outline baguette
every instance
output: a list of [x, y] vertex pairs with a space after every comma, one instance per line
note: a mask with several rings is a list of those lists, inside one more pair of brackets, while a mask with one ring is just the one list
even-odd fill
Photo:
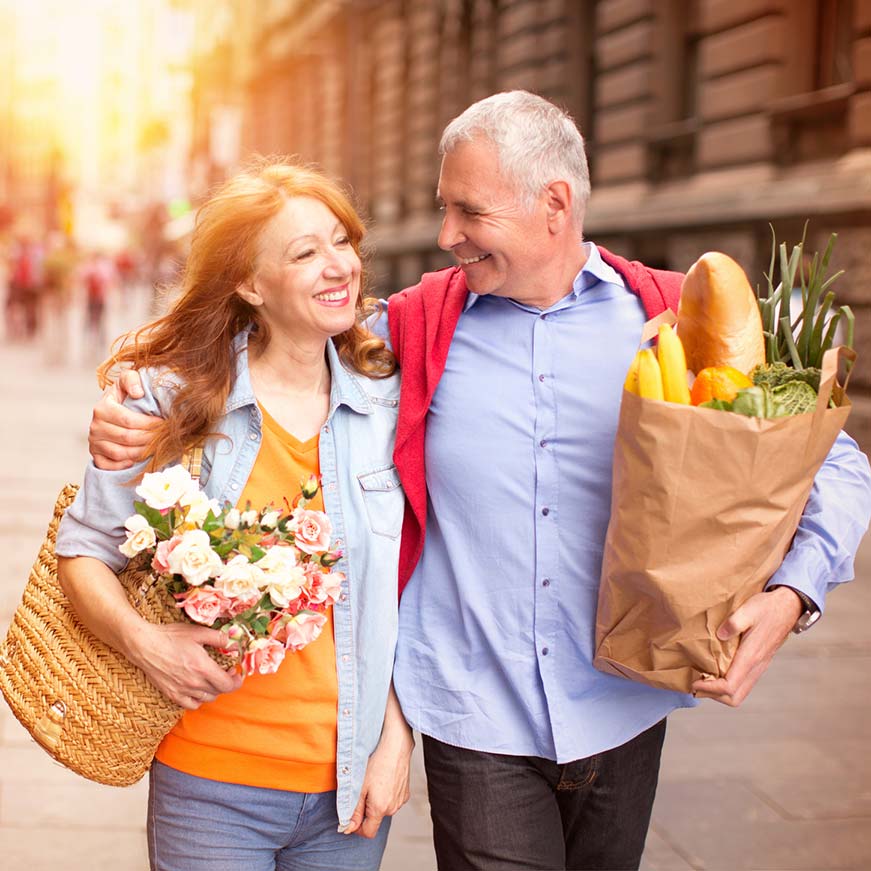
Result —
[[686, 274], [682, 286], [678, 314], [677, 332], [684, 346], [688, 369], [697, 374], [703, 369], [713, 366], [731, 366], [748, 375], [754, 367], [765, 362], [763, 327], [756, 297], [743, 270], [733, 259], [719, 252], [708, 252], [698, 259]]

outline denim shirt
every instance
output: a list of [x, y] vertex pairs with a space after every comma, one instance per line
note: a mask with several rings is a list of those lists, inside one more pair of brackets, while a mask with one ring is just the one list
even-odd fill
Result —
[[[404, 499], [392, 458], [399, 393], [399, 375], [374, 380], [347, 371], [330, 341], [326, 348], [332, 379], [329, 415], [320, 431], [319, 446], [321, 481], [325, 509], [333, 526], [333, 544], [345, 552], [336, 569], [346, 574], [340, 599], [333, 607], [333, 616], [338, 679], [337, 810], [341, 828], [348, 824], [359, 797], [368, 759], [379, 741], [391, 678], [397, 630], [397, 563]], [[125, 540], [124, 522], [134, 511], [135, 487], [124, 484], [144, 470], [147, 462], [125, 471], [102, 471], [89, 463], [81, 490], [60, 524], [56, 549], [57, 555], [95, 557], [117, 572], [127, 563], [117, 547]], [[247, 331], [236, 336], [237, 376], [216, 431], [230, 438], [211, 438], [204, 446], [201, 486], [209, 497], [236, 504], [254, 465], [261, 441], [262, 418], [248, 375]], [[171, 376], [151, 370], [141, 370], [145, 397], [125, 402], [130, 408], [147, 413], [166, 415], [174, 397]], [[288, 482], [288, 493], [294, 492], [298, 482]]]

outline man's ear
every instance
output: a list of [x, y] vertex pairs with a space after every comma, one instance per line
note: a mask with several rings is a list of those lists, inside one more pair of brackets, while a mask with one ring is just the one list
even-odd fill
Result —
[[236, 293], [244, 300], [253, 306], [259, 306], [263, 304], [263, 299], [260, 293], [257, 289], [253, 278], [237, 284]]
[[567, 181], [556, 180], [548, 184], [545, 190], [545, 198], [546, 212], [549, 229], [554, 233], [560, 232], [572, 222], [572, 191]]

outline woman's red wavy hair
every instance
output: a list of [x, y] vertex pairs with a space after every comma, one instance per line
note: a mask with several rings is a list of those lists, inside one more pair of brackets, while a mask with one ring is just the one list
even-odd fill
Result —
[[[256, 326], [249, 343], [266, 344], [270, 334], [258, 311], [239, 296], [236, 288], [254, 275], [259, 238], [267, 222], [279, 212], [288, 198], [306, 196], [321, 200], [345, 226], [355, 252], [362, 257], [361, 245], [366, 231], [362, 221], [340, 186], [315, 168], [274, 159], [262, 161], [224, 183], [199, 210], [176, 302], [166, 315], [118, 340], [110, 357], [97, 369], [102, 386], [108, 383], [119, 366], [156, 367], [178, 375], [180, 384], [174, 395], [171, 412], [156, 432], [149, 448], [152, 470], [178, 459], [189, 448], [203, 442], [212, 432], [223, 411], [235, 377], [236, 363], [232, 338], [252, 322]], [[384, 378], [395, 372], [396, 360], [383, 341], [364, 328], [363, 321], [375, 311], [375, 301], [360, 294], [357, 301], [357, 322], [350, 330], [333, 337], [339, 356], [348, 367], [367, 377]]]

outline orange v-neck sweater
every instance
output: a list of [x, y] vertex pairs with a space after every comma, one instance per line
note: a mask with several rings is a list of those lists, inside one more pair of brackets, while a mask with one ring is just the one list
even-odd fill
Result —
[[[301, 651], [287, 654], [278, 671], [271, 675], [252, 675], [246, 678], [241, 688], [185, 714], [161, 744], [155, 757], [165, 764], [189, 774], [213, 780], [301, 792], [323, 792], [336, 789], [337, 679], [332, 618], [330, 613], [320, 636]], [[318, 436], [303, 443], [282, 428], [261, 406], [263, 417], [262, 443], [253, 469], [237, 506], [243, 510], [248, 502], [258, 510], [270, 503], [283, 508], [285, 495], [291, 500], [298, 492], [300, 482], [311, 474], [319, 475]], [[320, 491], [308, 507], [324, 510]]]

